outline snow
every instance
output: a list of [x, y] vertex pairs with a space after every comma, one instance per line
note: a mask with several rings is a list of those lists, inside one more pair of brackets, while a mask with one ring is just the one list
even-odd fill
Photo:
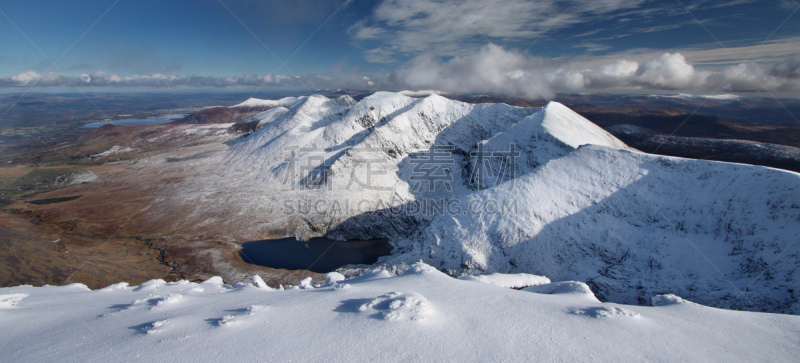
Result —
[[588, 285], [582, 282], [574, 281], [566, 281], [562, 282], [548, 283], [536, 285], [524, 288], [523, 291], [532, 292], [542, 294], [550, 294], [561, 295], [563, 294], [579, 296], [590, 301], [599, 302], [599, 301], [592, 292]]
[[550, 102], [542, 111], [531, 117], [542, 116], [541, 125], [542, 133], [549, 134], [573, 148], [577, 148], [582, 145], [597, 145], [606, 146], [619, 149], [629, 149], [626, 145], [598, 126], [590, 122], [567, 107], [557, 102]]
[[25, 293], [12, 293], [8, 294], [0, 294], [0, 309], [10, 309], [14, 307], [17, 303], [29, 295]]
[[108, 150], [98, 154], [91, 155], [92, 158], [96, 158], [114, 155], [133, 151], [135, 150], [129, 147], [123, 147], [118, 145], [114, 145]]
[[477, 281], [486, 283], [506, 288], [514, 288], [518, 289], [545, 284], [550, 284], [550, 281], [547, 277], [522, 273], [510, 274], [492, 273], [494, 274], [471, 276], [469, 275], [460, 277], [459, 279], [473, 281]]
[[218, 124], [212, 124], [190, 125], [183, 126], [179, 129], [186, 135], [193, 135], [198, 134], [209, 135], [213, 135], [215, 136], [227, 134], [227, 129], [235, 123], [220, 123]]
[[[368, 278], [357, 278], [338, 282], [329, 286], [303, 289], [267, 290], [248, 284], [222, 285], [218, 278], [202, 283], [152, 281], [136, 288], [118, 284], [106, 289], [91, 291], [74, 286], [15, 287], [0, 289], [0, 297], [17, 296], [14, 309], [0, 309], [0, 361], [168, 361], [185, 362], [230, 360], [241, 361], [337, 361], [360, 362], [389, 361], [719, 361], [756, 361], [794, 362], [800, 347], [800, 316], [722, 310], [691, 303], [659, 303], [654, 306], [630, 306], [596, 301], [563, 287], [586, 286], [568, 282], [545, 291], [515, 290], [480, 282], [454, 279], [425, 264], [416, 264], [399, 276], [388, 276], [387, 271], [373, 271]], [[679, 301], [678, 297], [665, 297], [663, 301]]]
[[394, 243], [399, 251], [381, 261], [389, 265], [420, 260], [454, 273], [524, 272], [547, 276], [557, 280], [576, 280], [593, 284], [604, 300], [634, 304], [659, 293], [668, 292], [686, 296], [704, 304], [730, 308], [743, 308], [798, 314], [798, 246], [792, 243], [800, 231], [800, 194], [800, 175], [768, 168], [648, 155], [596, 146], [584, 146], [515, 179], [513, 189], [500, 186], [463, 196], [458, 205], [482, 204], [492, 200], [513, 201], [517, 208], [506, 213], [471, 213], [435, 216], [417, 235], [397, 239]]
[[76, 185], [95, 181], [101, 179], [97, 175], [92, 172], [88, 170], [85, 170], [71, 174], [68, 178], [68, 185]]
[[685, 300], [673, 294], [665, 294], [663, 295], [659, 295], [651, 297], [651, 302], [653, 306], [662, 306], [682, 304], [692, 303]]
[[328, 286], [332, 286], [341, 281], [345, 280], [345, 276], [337, 272], [331, 272], [326, 274], [326, 281], [325, 285]]
[[254, 98], [250, 98], [243, 102], [231, 107], [238, 108], [263, 108], [286, 107], [290, 107], [299, 101], [300, 101], [306, 97], [287, 97], [277, 100], [266, 100]]
[[263, 289], [271, 289], [264, 281], [260, 276], [256, 275], [253, 275], [251, 279], [251, 284], [256, 287]]
[[258, 129], [271, 122], [278, 118], [288, 111], [288, 109], [284, 107], [279, 107], [274, 108], [267, 111], [262, 112], [254, 116], [250, 120], [258, 120], [257, 129]]
[[[386, 193], [350, 184], [351, 168], [356, 166], [359, 180], [363, 180], [364, 159], [376, 158], [372, 165], [386, 168], [376, 175], [374, 183], [391, 187], [403, 198], [412, 198], [407, 181], [398, 178], [397, 173], [401, 167], [396, 162], [412, 152], [423, 150], [435, 141], [441, 131], [456, 121], [463, 123], [487, 137], [537, 111], [500, 104], [473, 105], [449, 100], [439, 96], [416, 99], [393, 93], [378, 92], [357, 103], [348, 96], [332, 99], [314, 95], [302, 100], [285, 113], [249, 136], [233, 142], [219, 169], [208, 180], [199, 179], [186, 187], [186, 194], [194, 198], [209, 198], [207, 206], [236, 209], [233, 213], [250, 213], [276, 217], [271, 219], [260, 218], [254, 221], [263, 224], [251, 227], [258, 229], [271, 229], [264, 221], [273, 225], [287, 225], [286, 216], [279, 213], [286, 201], [302, 199], [306, 196], [320, 194], [319, 190], [299, 190], [292, 185], [286, 184], [286, 180], [305, 180], [308, 173], [297, 172], [287, 174], [291, 167], [287, 160], [294, 147], [297, 165], [311, 165], [314, 158], [322, 158], [329, 167], [328, 173], [332, 186], [326, 196], [326, 200], [384, 200]], [[465, 148], [472, 148], [479, 139], [473, 135], [455, 132], [445, 137]], [[230, 181], [228, 190], [214, 190], [208, 186], [224, 179]], [[230, 192], [237, 189], [236, 195], [224, 199], [210, 198], [213, 194]], [[381, 150], [395, 149], [397, 153], [394, 158]], [[338, 221], [347, 218], [353, 214], [335, 216]], [[379, 152], [369, 154], [360, 151], [372, 149]], [[264, 190], [263, 185], [277, 186], [271, 190]], [[305, 235], [311, 231], [296, 231], [296, 235]], [[225, 199], [225, 205], [218, 204]], [[197, 209], [198, 214], [206, 213]]]

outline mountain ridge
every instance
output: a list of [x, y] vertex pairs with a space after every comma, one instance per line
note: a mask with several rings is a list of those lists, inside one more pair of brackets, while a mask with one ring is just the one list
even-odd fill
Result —
[[[786, 253], [789, 237], [793, 235], [792, 222], [800, 219], [800, 201], [794, 192], [800, 183], [796, 173], [749, 166], [649, 155], [636, 152], [604, 130], [555, 101], [539, 109], [527, 109], [495, 104], [466, 104], [435, 95], [416, 99], [388, 93], [377, 93], [360, 101], [312, 97], [255, 133], [234, 143], [223, 175], [257, 179], [264, 185], [278, 185], [289, 165], [275, 148], [293, 145], [318, 150], [294, 153], [303, 164], [314, 155], [327, 162], [324, 179], [331, 189], [295, 188], [282, 195], [261, 191], [278, 211], [286, 200], [340, 202], [365, 199], [375, 203], [355, 214], [331, 215], [325, 210], [300, 215], [276, 216], [272, 223], [298, 218], [293, 234], [300, 239], [324, 234], [337, 239], [390, 237], [397, 251], [380, 262], [391, 265], [408, 264], [420, 259], [453, 275], [498, 272], [525, 272], [589, 282], [603, 300], [638, 304], [659, 291], [689, 295], [696, 301], [715, 306], [797, 313], [795, 254]], [[500, 216], [484, 213], [417, 215], [392, 213], [391, 208], [404, 209], [416, 202], [456, 200], [462, 208], [476, 201], [504, 200], [517, 202], [517, 215]], [[451, 191], [444, 190], [444, 180], [436, 181], [439, 190], [415, 190], [415, 152], [430, 152], [436, 145], [449, 147], [452, 159]], [[477, 162], [469, 156], [482, 148], [483, 152], [503, 152], [514, 142], [520, 154], [515, 176], [498, 176], [477, 186], [468, 179]], [[353, 152], [359, 147], [378, 150], [373, 156], [386, 168], [379, 180], [389, 190], [378, 191], [347, 183], [353, 169], [365, 165]], [[781, 196], [776, 200], [744, 195], [757, 184]], [[778, 220], [758, 227], [736, 215], [756, 218], [760, 212]], [[765, 284], [758, 289], [745, 293], [730, 286], [746, 285], [752, 281]], [[293, 180], [323, 179], [310, 173], [297, 172]], [[770, 261], [770, 255], [783, 255], [784, 261]], [[710, 197], [691, 193], [693, 189], [705, 191]], [[548, 260], [564, 260], [561, 264], [541, 264]], [[709, 264], [703, 256], [726, 263]], [[493, 160], [488, 163], [497, 170], [500, 162]], [[259, 207], [254, 201], [246, 209]]]

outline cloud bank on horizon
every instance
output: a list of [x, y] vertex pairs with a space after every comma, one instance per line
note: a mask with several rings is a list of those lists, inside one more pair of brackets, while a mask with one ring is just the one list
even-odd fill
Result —
[[800, 56], [793, 56], [771, 64], [745, 63], [716, 70], [698, 70], [679, 53], [666, 53], [642, 62], [619, 60], [591, 69], [572, 70], [560, 67], [551, 60], [529, 56], [519, 51], [506, 49], [494, 44], [488, 44], [473, 54], [455, 57], [444, 61], [430, 54], [419, 55], [389, 74], [370, 77], [340, 72], [334, 75], [311, 75], [292, 77], [270, 74], [234, 77], [165, 75], [163, 74], [120, 76], [99, 71], [89, 74], [69, 76], [54, 72], [40, 74], [33, 71], [22, 72], [9, 77], [0, 78], [0, 87], [52, 87], [56, 86], [99, 87], [141, 87], [164, 88], [191, 87], [271, 87], [319, 89], [351, 88], [360, 89], [434, 89], [455, 93], [491, 93], [535, 99], [550, 99], [557, 93], [569, 93], [599, 91], [658, 90], [746, 92], [765, 91], [788, 93], [800, 93]]
[[435, 88], [452, 92], [483, 93], [495, 93], [532, 98], [552, 98], [555, 93], [567, 93], [596, 91], [641, 90], [722, 91], [733, 92], [773, 91], [791, 93], [800, 91], [800, 56], [793, 56], [771, 64], [744, 63], [715, 70], [698, 70], [679, 53], [666, 53], [641, 63], [629, 60], [619, 60], [590, 69], [570, 69], [554, 64], [549, 60], [528, 56], [520, 52], [489, 44], [476, 53], [452, 58], [446, 62], [429, 55], [415, 58], [390, 76], [394, 83], [417, 89]]
[[[371, 3], [331, 0], [314, 19], [323, 21], [325, 13], [331, 13], [318, 29], [342, 35], [335, 51], [320, 49], [321, 60], [336, 52], [339, 61], [332, 65], [319, 61], [319, 68], [297, 75], [288, 64], [303, 47], [298, 48], [274, 70], [262, 73], [263, 66], [244, 69], [241, 76], [217, 76], [198, 68], [199, 75], [170, 74], [169, 69], [193, 70], [192, 64], [173, 65], [166, 71], [126, 73], [124, 68], [112, 69], [121, 62], [109, 63], [111, 68], [70, 75], [46, 62], [37, 69], [30, 67], [0, 78], [0, 87], [8, 89], [59, 87], [102, 89], [127, 88], [210, 88], [257, 87], [314, 90], [346, 88], [365, 89], [433, 89], [456, 93], [488, 93], [539, 99], [553, 98], [556, 93], [667, 90], [686, 92], [771, 92], [798, 95], [800, 86], [800, 22], [791, 21], [800, 7], [798, 1], [720, 1], [600, 0], [548, 1], [452, 0], [384, 0]], [[269, 29], [258, 30], [256, 20], [236, 17], [228, 20], [239, 21], [259, 43], [269, 35]], [[298, 29], [309, 33], [315, 25], [306, 18]], [[151, 58], [170, 58], [150, 45]], [[231, 0], [230, 16], [243, 9]], [[296, 16], [286, 18], [282, 27], [289, 27]], [[273, 13], [281, 11], [274, 3], [268, 10]], [[742, 13], [751, 16], [748, 23], [741, 19]], [[252, 2], [243, 1], [241, 6], [254, 6]], [[73, 64], [65, 69], [80, 69]], [[313, 49], [325, 48], [314, 44]]]

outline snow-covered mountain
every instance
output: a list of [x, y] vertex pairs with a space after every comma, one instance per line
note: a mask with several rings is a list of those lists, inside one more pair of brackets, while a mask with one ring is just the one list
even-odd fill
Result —
[[[283, 290], [267, 289], [259, 277], [250, 284], [224, 285], [218, 276], [202, 283], [150, 281], [135, 287], [123, 282], [93, 291], [80, 284], [38, 287], [24, 286], [0, 289], [0, 361], [88, 361], [92, 362], [155, 361], [195, 362], [202, 361], [345, 361], [349, 362], [442, 361], [466, 362], [479, 361], [752, 361], [795, 362], [799, 346], [800, 316], [722, 310], [699, 305], [670, 294], [653, 297], [653, 306], [631, 306], [599, 302], [583, 282], [550, 282], [545, 278], [532, 276], [496, 275], [475, 282], [454, 279], [425, 264], [414, 264], [402, 275], [392, 277], [386, 271], [376, 270], [349, 281], [332, 272], [323, 287], [304, 280], [299, 287]], [[497, 286], [516, 281], [538, 284], [520, 291]]]
[[655, 294], [669, 292], [706, 304], [720, 307], [798, 313], [798, 256], [795, 244], [800, 228], [797, 174], [764, 168], [682, 159], [665, 158], [585, 145], [573, 152], [515, 180], [513, 190], [505, 190], [503, 186], [463, 196], [460, 205], [483, 204], [492, 200], [516, 200], [516, 209], [505, 213], [487, 213], [435, 216], [429, 225], [412, 236], [394, 241], [399, 250], [385, 263], [410, 262], [420, 259], [453, 273], [471, 272], [526, 272], [544, 275], [556, 280], [573, 279], [588, 282], [601, 299], [632, 304], [645, 303]]
[[200, 223], [230, 228], [253, 238], [293, 235], [303, 238], [325, 234], [339, 239], [389, 237], [396, 250], [380, 262], [400, 268], [420, 259], [452, 275], [503, 272], [533, 272], [557, 280], [585, 280], [601, 299], [630, 304], [648, 304], [652, 295], [674, 293], [707, 305], [800, 314], [797, 237], [800, 232], [800, 174], [760, 167], [649, 155], [636, 152], [605, 131], [555, 101], [542, 108], [521, 108], [500, 104], [467, 104], [435, 95], [417, 99], [383, 91], [357, 102], [346, 95], [335, 100], [316, 95], [297, 100], [251, 135], [231, 142], [227, 151], [215, 157], [219, 165], [206, 176], [187, 183], [184, 192], [164, 199], [172, 203], [182, 203], [190, 218]]

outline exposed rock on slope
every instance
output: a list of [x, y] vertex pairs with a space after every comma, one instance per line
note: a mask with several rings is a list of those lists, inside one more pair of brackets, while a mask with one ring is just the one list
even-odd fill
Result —
[[269, 110], [262, 112], [242, 121], [238, 122], [231, 126], [230, 131], [235, 132], [249, 134], [259, 129], [278, 118], [288, 111], [287, 108], [278, 106]]

